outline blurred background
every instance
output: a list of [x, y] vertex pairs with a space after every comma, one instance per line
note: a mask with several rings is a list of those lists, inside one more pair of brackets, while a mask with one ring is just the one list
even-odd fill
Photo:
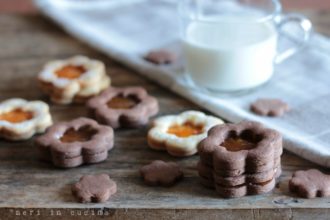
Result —
[[[307, 16], [313, 23], [316, 30], [317, 31], [326, 35], [330, 37], [330, 26], [329, 22], [330, 18], [330, 0], [281, 0], [284, 7], [284, 11], [291, 12], [298, 12], [303, 14]], [[38, 14], [37, 10], [34, 6], [32, 0], [0, 0], [0, 14], [8, 13], [31, 14]]]
[[[315, 9], [324, 10], [330, 9], [330, 1], [328, 0], [281, 0], [281, 1], [284, 6], [285, 10], [306, 10], [310, 9], [315, 10]], [[0, 12], [3, 13], [35, 13], [36, 11], [35, 7], [33, 5], [33, 1], [31, 0], [0, 0]]]

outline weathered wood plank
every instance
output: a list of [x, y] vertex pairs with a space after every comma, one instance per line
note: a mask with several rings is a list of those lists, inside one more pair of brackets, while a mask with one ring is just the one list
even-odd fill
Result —
[[[199, 156], [182, 159], [172, 157], [163, 152], [154, 151], [148, 148], [145, 138], [148, 128], [144, 127], [140, 129], [121, 129], [116, 131], [115, 148], [111, 151], [107, 160], [103, 163], [66, 170], [55, 168], [50, 164], [38, 160], [37, 153], [32, 140], [24, 142], [10, 143], [0, 139], [0, 219], [36, 219], [38, 210], [42, 219], [55, 219], [57, 210], [64, 219], [86, 219], [92, 217], [91, 213], [84, 217], [81, 213], [85, 211], [108, 211], [108, 215], [99, 216], [117, 219], [253, 219], [326, 219], [330, 205], [330, 198], [307, 200], [298, 198], [288, 192], [287, 182], [292, 172], [298, 169], [305, 169], [318, 166], [287, 152], [282, 156], [283, 174], [277, 187], [274, 192], [266, 195], [245, 197], [238, 199], [221, 199], [211, 190], [205, 189], [199, 184], [195, 166]], [[18, 16], [0, 15], [0, 83], [0, 101], [12, 97], [21, 97], [29, 99], [41, 99], [47, 101], [37, 88], [35, 78], [43, 64], [49, 60], [81, 53], [104, 61], [107, 65], [107, 71], [113, 80], [113, 84], [118, 86], [133, 85], [142, 85], [153, 95], [157, 97], [160, 103], [160, 115], [179, 112], [190, 109], [202, 109], [141, 77], [137, 74], [73, 39], [41, 17], [37, 16]], [[70, 192], [70, 184], [78, 180], [81, 175], [102, 172], [110, 174], [118, 184], [119, 190], [112, 200], [103, 204], [82, 204], [76, 203]], [[183, 168], [186, 178], [172, 188], [151, 188], [144, 185], [138, 173], [139, 167], [155, 159], [178, 162]], [[51, 112], [55, 121], [67, 120], [87, 115], [86, 109], [81, 105], [65, 106], [51, 105]], [[26, 212], [35, 211], [30, 215]]]

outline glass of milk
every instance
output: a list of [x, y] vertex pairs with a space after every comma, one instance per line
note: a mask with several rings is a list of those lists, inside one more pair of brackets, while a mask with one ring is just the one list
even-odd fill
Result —
[[[312, 26], [311, 22], [302, 16], [297, 14], [281, 14], [281, 3], [277, 0], [180, 0], [179, 5], [179, 10], [181, 25], [181, 33], [183, 44], [183, 49], [185, 58], [187, 75], [196, 86], [212, 91], [225, 93], [240, 92], [255, 88], [267, 82], [272, 76], [274, 72], [274, 66], [299, 51], [306, 43], [309, 39], [312, 31]], [[298, 27], [302, 38], [289, 48], [282, 52], [278, 52], [277, 44], [281, 31], [286, 25]]]

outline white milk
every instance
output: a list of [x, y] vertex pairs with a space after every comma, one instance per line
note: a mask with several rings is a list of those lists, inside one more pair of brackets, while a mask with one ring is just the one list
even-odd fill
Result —
[[277, 34], [274, 26], [265, 22], [247, 22], [246, 18], [242, 20], [228, 18], [224, 18], [217, 22], [193, 22], [187, 28], [186, 36], [184, 40], [184, 50], [186, 58], [186, 63], [187, 71], [198, 86], [214, 90], [227, 91], [234, 91], [251, 88], [260, 85], [269, 80], [273, 73], [273, 61], [276, 54], [277, 40]]

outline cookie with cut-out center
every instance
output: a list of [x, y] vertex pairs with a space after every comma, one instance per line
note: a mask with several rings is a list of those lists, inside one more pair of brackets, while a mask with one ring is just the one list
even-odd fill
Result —
[[158, 113], [159, 109], [158, 100], [154, 97], [149, 95], [145, 89], [141, 87], [110, 87], [99, 95], [89, 100], [87, 104], [87, 107], [96, 120], [103, 124], [109, 125], [114, 128], [125, 127], [139, 127], [147, 124], [150, 118]]
[[206, 138], [199, 143], [198, 148], [201, 161], [206, 164], [213, 167], [214, 172], [223, 173], [224, 176], [230, 176], [231, 171], [235, 171], [234, 176], [244, 173], [261, 172], [274, 168], [283, 151], [282, 140], [282, 135], [277, 131], [265, 127], [261, 124], [257, 122], [248, 121], [244, 121], [237, 124], [228, 124], [218, 125], [209, 130]]
[[82, 117], [68, 122], [63, 122], [57, 123], [50, 127], [45, 134], [39, 137], [35, 141], [35, 143], [38, 148], [41, 155], [42, 159], [52, 162], [55, 166], [65, 168], [76, 167], [85, 164], [91, 164], [103, 161], [107, 158], [109, 150], [113, 149], [114, 139], [113, 129], [110, 127], [98, 124], [97, 122], [91, 119]]
[[249, 183], [258, 183], [265, 182], [273, 178], [277, 178], [281, 175], [282, 169], [281, 170], [281, 165], [279, 165], [273, 168], [262, 172], [256, 173], [245, 173], [235, 176], [224, 176], [220, 175], [217, 173], [213, 172], [213, 168], [206, 165], [199, 161], [197, 166], [197, 170], [200, 177], [205, 178], [211, 181], [213, 181], [213, 183], [218, 183], [224, 186], [231, 187]]
[[80, 180], [71, 187], [72, 193], [77, 199], [79, 202], [83, 203], [92, 202], [99, 203], [106, 202], [112, 195], [116, 193], [117, 189], [117, 186], [115, 182], [106, 174], [101, 174], [97, 175], [85, 175], [80, 178]]
[[166, 150], [170, 154], [174, 156], [181, 157], [190, 156], [197, 153], [197, 146], [199, 142], [207, 136], [207, 131], [214, 126], [223, 123], [221, 119], [211, 116], [206, 115], [202, 112], [196, 111], [187, 111], [177, 115], [172, 115], [162, 116], [154, 120], [151, 129], [149, 130], [147, 138], [149, 147], [156, 150]]
[[301, 171], [297, 171], [293, 173], [292, 177], [289, 182], [289, 187], [290, 191], [298, 194], [299, 196], [307, 198], [323, 197], [327, 197], [330, 196], [330, 175], [327, 175], [315, 169], [309, 169], [311, 170]]
[[144, 166], [140, 169], [140, 173], [144, 180], [144, 181], [147, 185], [154, 186], [171, 186], [173, 185], [183, 177], [183, 173], [180, 168], [179, 165], [173, 162], [165, 162], [160, 160], [156, 160], [151, 163], [145, 166]]
[[206, 138], [199, 143], [198, 148], [200, 159], [198, 169], [203, 185], [211, 186], [212, 180], [217, 192], [223, 197], [237, 197], [254, 194], [259, 194], [268, 192], [274, 188], [276, 178], [278, 178], [281, 172], [281, 161], [280, 157], [283, 151], [282, 142], [282, 136], [276, 131], [265, 127], [259, 123], [250, 121], [245, 121], [237, 124], [229, 124], [217, 125], [210, 129]]
[[267, 116], [278, 117], [283, 115], [290, 110], [290, 108], [288, 104], [283, 101], [279, 99], [259, 99], [252, 103], [251, 106], [251, 111], [252, 111], [257, 114], [263, 116]]
[[9, 140], [16, 141], [25, 140], [31, 138], [35, 134], [39, 133], [43, 133], [52, 123], [52, 119], [49, 110], [49, 106], [45, 103], [41, 101], [28, 101], [23, 99], [17, 98], [13, 98], [0, 103], [0, 137]]
[[226, 198], [234, 198], [241, 197], [249, 195], [255, 195], [262, 194], [272, 191], [275, 186], [275, 182], [276, 184], [275, 177], [271, 179], [264, 182], [256, 183], [249, 183], [231, 187], [225, 186], [219, 184], [215, 184], [215, 188], [217, 192], [221, 197]]
[[98, 94], [109, 86], [111, 81], [109, 76], [105, 73], [105, 65], [100, 61], [91, 59], [84, 56], [75, 56], [68, 59], [48, 62], [38, 76], [38, 82], [43, 92], [50, 96], [52, 102], [59, 104], [83, 103], [90, 98]]

